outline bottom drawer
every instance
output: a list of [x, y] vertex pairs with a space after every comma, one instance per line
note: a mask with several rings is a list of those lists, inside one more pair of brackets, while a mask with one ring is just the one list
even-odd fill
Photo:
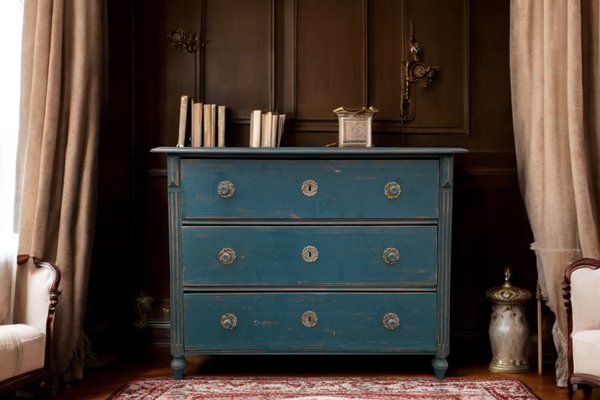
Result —
[[225, 294], [205, 293], [189, 293], [184, 295], [184, 323], [185, 351], [210, 353], [241, 351], [264, 352], [379, 352], [432, 353], [436, 352], [436, 293], [229, 293]]

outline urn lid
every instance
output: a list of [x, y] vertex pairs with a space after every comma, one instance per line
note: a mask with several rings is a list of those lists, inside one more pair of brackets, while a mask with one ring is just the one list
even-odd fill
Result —
[[367, 118], [371, 117], [379, 111], [379, 110], [371, 106], [367, 108], [365, 107], [358, 109], [352, 109], [344, 107], [339, 107], [332, 111], [339, 117]]
[[492, 303], [499, 304], [510, 304], [514, 305], [519, 304], [523, 304], [530, 300], [532, 296], [528, 290], [512, 286], [510, 282], [511, 273], [510, 272], [510, 268], [505, 268], [505, 281], [502, 286], [490, 288], [486, 292], [486, 296]]

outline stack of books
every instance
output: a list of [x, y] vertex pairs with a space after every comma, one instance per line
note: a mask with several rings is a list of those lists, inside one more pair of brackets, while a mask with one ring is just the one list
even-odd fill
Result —
[[273, 112], [264, 112], [260, 110], [253, 110], [250, 115], [250, 123], [249, 146], [252, 147], [280, 147], [285, 121], [285, 114], [280, 114]]
[[225, 106], [213, 104], [205, 104], [196, 102], [184, 95], [181, 98], [180, 109], [179, 132], [177, 147], [181, 147], [185, 146], [185, 141], [189, 109], [191, 109], [191, 136], [190, 145], [193, 147], [225, 147], [225, 126], [226, 120], [225, 116], [226, 110]]

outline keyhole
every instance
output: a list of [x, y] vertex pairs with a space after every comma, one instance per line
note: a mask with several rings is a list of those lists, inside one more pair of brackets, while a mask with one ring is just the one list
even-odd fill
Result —
[[308, 328], [312, 328], [317, 325], [318, 321], [318, 317], [314, 311], [307, 311], [303, 313], [301, 320], [303, 325]]
[[313, 197], [317, 194], [318, 190], [318, 185], [316, 181], [311, 179], [306, 179], [303, 183], [301, 187], [302, 192], [305, 196], [309, 197]]
[[319, 253], [315, 246], [306, 246], [302, 251], [302, 257], [305, 262], [310, 263], [314, 262], [318, 259], [319, 255]]

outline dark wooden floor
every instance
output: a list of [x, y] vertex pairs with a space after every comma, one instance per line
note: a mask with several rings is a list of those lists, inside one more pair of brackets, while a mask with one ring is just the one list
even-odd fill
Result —
[[[362, 376], [431, 377], [430, 357], [426, 356], [220, 356], [216, 357], [192, 357], [186, 370], [186, 374], [203, 375], [269, 376], [278, 375], [301, 376]], [[55, 399], [73, 399], [82, 400], [105, 399], [132, 379], [143, 377], [170, 376], [168, 349], [161, 348], [150, 351], [143, 356], [126, 357], [117, 355], [101, 356], [92, 361], [102, 365], [87, 368], [84, 380], [71, 383], [56, 394]], [[461, 362], [450, 357], [448, 361], [450, 365], [447, 376], [467, 378], [501, 377], [514, 378], [521, 380], [542, 400], [567, 399], [567, 389], [555, 387], [552, 365], [544, 366], [544, 373], [539, 376], [535, 370], [526, 373], [512, 374], [493, 374], [488, 369], [487, 363], [474, 361]], [[600, 399], [600, 391], [595, 390], [592, 399]], [[583, 393], [577, 393], [574, 399], [583, 399]]]

